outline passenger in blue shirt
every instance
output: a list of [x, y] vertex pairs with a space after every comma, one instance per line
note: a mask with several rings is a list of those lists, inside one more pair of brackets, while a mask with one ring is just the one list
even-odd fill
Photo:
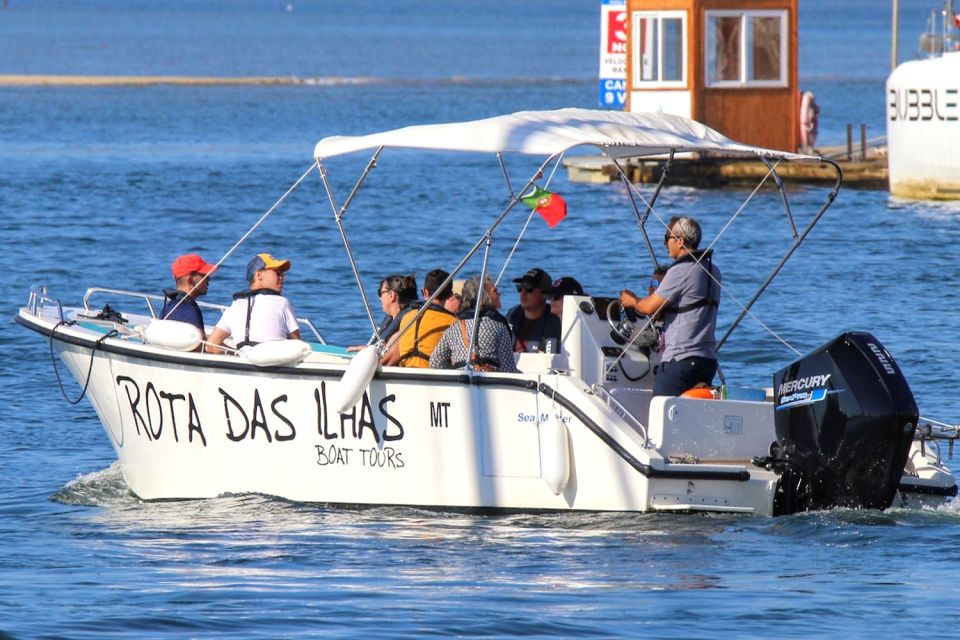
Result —
[[206, 340], [205, 328], [201, 310], [195, 299], [207, 293], [210, 276], [217, 268], [202, 259], [199, 255], [193, 254], [179, 256], [171, 265], [171, 271], [176, 283], [176, 289], [164, 289], [165, 303], [159, 318], [181, 321], [194, 325], [200, 330], [202, 339]]

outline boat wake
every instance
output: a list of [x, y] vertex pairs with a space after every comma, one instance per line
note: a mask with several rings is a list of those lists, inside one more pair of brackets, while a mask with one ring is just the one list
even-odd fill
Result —
[[[255, 494], [227, 494], [211, 500], [143, 502], [130, 491], [120, 470], [118, 462], [107, 468], [83, 475], [71, 481], [50, 497], [52, 501], [68, 505], [115, 508], [110, 512], [136, 513], [138, 522], [170, 519], [168, 523], [183, 523], [185, 510], [190, 513], [189, 521], [242, 521], [254, 516], [258, 520], [273, 520], [272, 516], [281, 516], [285, 526], [295, 526], [293, 522], [322, 524], [326, 527], [382, 525], [387, 522], [402, 521], [406, 527], [414, 526], [413, 537], [424, 536], [425, 529], [442, 531], [455, 536], [461, 528], [490, 527], [505, 535], [553, 535], [558, 532], [590, 536], [614, 533], [657, 537], [681, 529], [688, 535], [713, 535], [728, 527], [756, 527], [764, 531], [815, 537], [825, 544], [846, 544], [847, 535], [863, 535], [862, 527], [930, 526], [957, 522], [960, 518], [960, 500], [916, 509], [892, 508], [884, 511], [842, 508], [802, 513], [771, 520], [757, 519], [752, 526], [729, 514], [701, 514], [697, 519], [677, 514], [599, 513], [554, 513], [487, 516], [395, 506], [368, 507], [295, 503], [280, 498]], [[395, 536], [407, 537], [402, 531], [394, 531]]]
[[68, 505], [95, 506], [116, 506], [136, 503], [140, 500], [131, 492], [126, 483], [121, 472], [119, 462], [114, 462], [111, 466], [105, 469], [83, 475], [71, 481], [50, 497], [52, 501]]

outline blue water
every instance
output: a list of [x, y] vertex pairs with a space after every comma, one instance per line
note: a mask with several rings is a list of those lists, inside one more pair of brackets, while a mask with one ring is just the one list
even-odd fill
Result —
[[[960, 619], [960, 511], [865, 513], [840, 511], [768, 520], [728, 516], [590, 515], [479, 517], [384, 509], [353, 512], [246, 495], [191, 502], [143, 503], [127, 494], [106, 437], [89, 405], [69, 406], [58, 393], [45, 342], [10, 321], [34, 282], [73, 303], [92, 285], [156, 291], [167, 283], [171, 258], [191, 250], [215, 260], [308, 168], [316, 139], [415, 123], [476, 118], [523, 109], [595, 105], [598, 3], [575, 0], [512, 2], [222, 2], [10, 2], [0, 13], [0, 73], [231, 75], [373, 78], [377, 81], [290, 87], [0, 88], [0, 233], [4, 276], [0, 282], [0, 443], [0, 630], [13, 637], [54, 637], [553, 636], [697, 638], [912, 635], [924, 630], [949, 636]], [[754, 312], [768, 327], [802, 352], [847, 329], [872, 330], [904, 367], [924, 415], [960, 422], [956, 379], [960, 357], [960, 206], [892, 201], [885, 192], [847, 189]], [[486, 158], [408, 153], [384, 156], [345, 220], [371, 291], [379, 274], [447, 267], [473, 242], [504, 197], [499, 168]], [[313, 175], [215, 278], [209, 299], [224, 302], [240, 287], [246, 257], [264, 249], [294, 260], [286, 291], [300, 314], [314, 318], [330, 341], [342, 344], [364, 339], [370, 332], [319, 182]], [[889, 64], [888, 6], [867, 0], [839, 3], [801, 1], [801, 81], [816, 90], [824, 115], [823, 135], [840, 141], [846, 122], [883, 129], [882, 82]], [[553, 231], [535, 223], [509, 276], [541, 264], [555, 275], [574, 274], [595, 294], [639, 285], [649, 270], [619, 187], [568, 184], [561, 169], [552, 183], [571, 203], [570, 217]], [[776, 199], [761, 193], [716, 249], [731, 296], [745, 300], [769, 269], [773, 246], [787, 237]], [[795, 356], [750, 319], [724, 348], [723, 367], [733, 383], [760, 385]], [[694, 213], [711, 237], [746, 193], [673, 188], [663, 195], [661, 214]], [[904, 57], [922, 26], [926, 3], [903, 2]], [[331, 177], [342, 201], [362, 159], [331, 163]], [[792, 188], [797, 216], [805, 216], [826, 196], [821, 188]], [[508, 220], [493, 253], [499, 267], [522, 220]], [[720, 324], [731, 322], [736, 306], [726, 303]]]

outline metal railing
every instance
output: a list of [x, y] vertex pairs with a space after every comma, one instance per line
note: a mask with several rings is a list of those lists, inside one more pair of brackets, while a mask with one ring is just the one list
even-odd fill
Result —
[[30, 291], [27, 307], [33, 315], [40, 316], [47, 303], [56, 304], [58, 321], [63, 322], [64, 318], [62, 305], [60, 301], [47, 295], [47, 290], [46, 286], [38, 285], [34, 285]]
[[[145, 302], [151, 317], [157, 319], [158, 315], [154, 305], [154, 301], [163, 301], [164, 297], [157, 294], [150, 294], [125, 290], [102, 287], [92, 287], [87, 289], [83, 297], [83, 306], [85, 313], [90, 311], [89, 301], [96, 294], [118, 295], [141, 299]], [[326, 345], [325, 341], [310, 319], [298, 317], [296, 319], [299, 324], [309, 329], [318, 343]], [[217, 310], [223, 313], [227, 306], [198, 300], [197, 304], [203, 308]], [[60, 302], [56, 301], [59, 307]]]

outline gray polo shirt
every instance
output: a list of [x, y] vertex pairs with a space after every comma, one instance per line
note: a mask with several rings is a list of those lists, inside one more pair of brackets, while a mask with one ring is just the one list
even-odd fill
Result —
[[708, 261], [704, 260], [698, 265], [692, 258], [685, 257], [672, 264], [654, 293], [668, 301], [670, 306], [663, 313], [664, 323], [663, 328], [664, 350], [660, 357], [664, 361], [679, 360], [691, 357], [717, 358], [715, 333], [718, 307], [713, 304], [706, 304], [683, 311], [683, 308], [709, 297], [719, 304], [721, 275], [719, 269], [710, 262], [710, 267], [716, 282], [710, 283], [710, 279], [705, 270]]

